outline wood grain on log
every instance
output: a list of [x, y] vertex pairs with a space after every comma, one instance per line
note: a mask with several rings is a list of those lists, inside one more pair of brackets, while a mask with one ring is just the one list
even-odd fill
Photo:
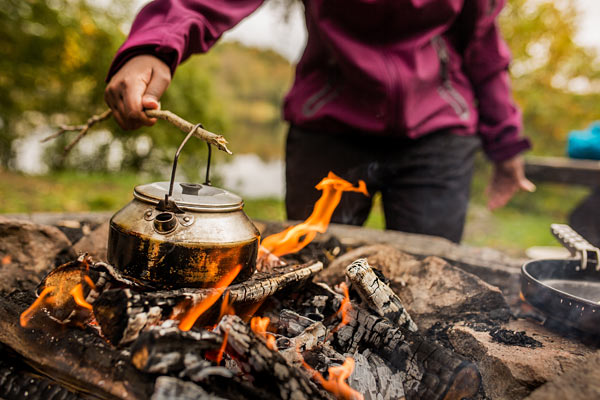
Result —
[[386, 318], [411, 331], [416, 332], [418, 329], [416, 325], [398, 297], [389, 286], [378, 277], [366, 259], [362, 258], [355, 261], [347, 267], [346, 275], [365, 303], [380, 316]]
[[292, 366], [277, 352], [270, 349], [262, 338], [254, 334], [248, 325], [236, 316], [224, 316], [217, 327], [220, 333], [228, 332], [227, 352], [242, 365], [243, 369], [253, 377], [253, 384], [266, 390], [282, 399], [323, 399], [327, 398], [300, 370]]

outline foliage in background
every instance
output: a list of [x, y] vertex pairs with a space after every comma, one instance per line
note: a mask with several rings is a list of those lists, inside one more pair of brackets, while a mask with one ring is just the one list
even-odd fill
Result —
[[569, 130], [586, 128], [590, 122], [600, 118], [600, 61], [596, 52], [578, 45], [574, 41], [578, 24], [578, 17], [575, 2], [571, 0], [558, 2], [552, 1], [510, 0], [501, 15], [500, 24], [513, 56], [511, 68], [512, 81], [515, 97], [523, 112], [525, 134], [531, 138], [534, 144], [533, 154], [562, 156], [566, 154], [566, 138]]
[[11, 144], [15, 138], [30, 134], [36, 126], [63, 121], [62, 115], [70, 119], [81, 119], [102, 107], [103, 79], [112, 56], [106, 49], [115, 49], [124, 36], [115, 29], [130, 12], [125, 0], [115, 1], [112, 9], [121, 11], [115, 14], [97, 8], [81, 0], [57, 0], [47, 1], [25, 0], [0, 0], [0, 109], [0, 166], [8, 167], [14, 155]]
[[[162, 177], [183, 134], [163, 121], [133, 133], [121, 131], [114, 122], [106, 123], [63, 162], [60, 149], [66, 140], [59, 141], [47, 151], [47, 161], [53, 172], [47, 177], [27, 177], [6, 172], [14, 162], [13, 140], [33, 134], [38, 129], [61, 123], [78, 123], [104, 108], [103, 95], [105, 74], [115, 52], [125, 37], [119, 28], [132, 19], [131, 4], [125, 0], [112, 0], [109, 8], [102, 8], [90, 0], [0, 0], [0, 113], [0, 212], [63, 211], [117, 209], [130, 198], [131, 188], [142, 179], [136, 174], [141, 171], [152, 175], [141, 180], [147, 181]], [[511, 70], [515, 98], [523, 110], [525, 133], [534, 141], [534, 153], [541, 155], [564, 155], [567, 131], [582, 128], [600, 117], [600, 66], [595, 53], [572, 42], [578, 20], [574, 0], [510, 0], [499, 21], [513, 55]], [[194, 122], [201, 122], [209, 129], [227, 136], [235, 153], [255, 152], [265, 159], [282, 158], [285, 126], [281, 118], [282, 99], [293, 78], [293, 66], [275, 52], [248, 48], [235, 43], [220, 43], [208, 54], [194, 56], [178, 69], [171, 86], [162, 99], [163, 106]], [[491, 167], [480, 158], [477, 165], [466, 235], [467, 243], [518, 251], [530, 245], [555, 243], [548, 232], [549, 222], [566, 222], [567, 212], [587, 193], [584, 189], [554, 185], [540, 186], [535, 194], [521, 194], [506, 208], [492, 214], [485, 209], [484, 191]], [[205, 144], [192, 140], [181, 158], [181, 170], [192, 180], [204, 174]], [[284, 216], [281, 200], [247, 201], [249, 215], [259, 218], [278, 219]], [[383, 228], [382, 211], [376, 206], [368, 222], [372, 226]], [[283, 3], [296, 0], [269, 0]], [[106, 174], [105, 171], [121, 171], [117, 174]], [[118, 163], [110, 162], [116, 153]], [[217, 161], [225, 160], [223, 155], [217, 155]]]

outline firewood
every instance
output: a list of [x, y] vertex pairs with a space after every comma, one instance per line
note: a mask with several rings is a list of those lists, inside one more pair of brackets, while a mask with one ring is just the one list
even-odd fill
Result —
[[[166, 374], [174, 372], [180, 372], [189, 368], [205, 367], [210, 369], [213, 365], [204, 358], [207, 351], [217, 351], [220, 347], [223, 340], [221, 336], [209, 331], [182, 331], [175, 326], [166, 327], [156, 326], [139, 335], [131, 347], [131, 363], [142, 372]], [[232, 376], [228, 370], [224, 369], [227, 375]], [[216, 373], [225, 373], [221, 371], [211, 370]]]
[[348, 384], [367, 398], [374, 399], [405, 399], [402, 377], [402, 373], [399, 372], [381, 357], [367, 349], [362, 353], [355, 353], [353, 357], [355, 361], [355, 367], [354, 371], [348, 380]]
[[236, 316], [224, 316], [217, 327], [220, 333], [228, 332], [227, 353], [239, 362], [244, 370], [252, 376], [254, 385], [268, 391], [276, 397], [283, 399], [326, 399], [327, 397], [300, 370], [292, 366], [277, 352], [269, 349], [265, 341], [253, 333], [249, 326]]
[[43, 400], [80, 400], [84, 398], [47, 378], [43, 377], [24, 368], [15, 360], [6, 354], [10, 351], [0, 344], [0, 352], [4, 355], [0, 362], [0, 398], [5, 399], [20, 399]]
[[[349, 311], [349, 323], [336, 331], [331, 339], [332, 346], [342, 354], [352, 354], [361, 349], [369, 349], [398, 369], [401, 374], [407, 400], [421, 398], [446, 400], [474, 395], [478, 391], [481, 380], [480, 374], [475, 365], [437, 344], [428, 340], [416, 332], [410, 331], [370, 312], [356, 304], [352, 303], [352, 307]], [[319, 306], [323, 307], [322, 302], [325, 296], [329, 302], [324, 307], [330, 310], [338, 310], [342, 303], [344, 297], [331, 290], [327, 285], [317, 283], [310, 286], [311, 297], [318, 298]]]
[[37, 370], [70, 388], [85, 393], [93, 392], [97, 398], [146, 399], [152, 390], [152, 378], [136, 369], [124, 354], [106, 343], [103, 339], [89, 330], [69, 329], [47, 318], [33, 318], [27, 328], [22, 328], [19, 323], [19, 315], [33, 300], [31, 293], [18, 292], [8, 298], [0, 297], [0, 342], [11, 348]]
[[223, 398], [212, 395], [207, 392], [201, 387], [191, 382], [167, 376], [161, 376], [156, 379], [153, 395], [149, 398], [152, 400], [223, 400]]
[[360, 296], [370, 309], [376, 312], [379, 316], [384, 317], [411, 331], [416, 332], [418, 329], [416, 325], [398, 297], [389, 286], [378, 277], [365, 258], [362, 258], [355, 261], [347, 267], [346, 275]]
[[[102, 330], [103, 335], [115, 345], [123, 345], [131, 342], [136, 339], [141, 331], [145, 328], [175, 317], [184, 309], [199, 303], [211, 294], [215, 289], [206, 289], [186, 288], [175, 290], [138, 293], [130, 289], [107, 290], [103, 292], [93, 304], [94, 314]], [[280, 291], [302, 283], [309, 279], [323, 268], [323, 263], [318, 262], [306, 265], [274, 269], [270, 274], [262, 273], [256, 273], [250, 280], [230, 286], [216, 303], [203, 315], [198, 323], [207, 325], [216, 323], [217, 312], [224, 296], [228, 295], [230, 304], [242, 310], [262, 301]]]

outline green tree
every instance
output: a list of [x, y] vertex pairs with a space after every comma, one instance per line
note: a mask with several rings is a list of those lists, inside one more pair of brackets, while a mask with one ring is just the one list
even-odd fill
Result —
[[559, 2], [550, 1], [510, 0], [502, 14], [500, 21], [503, 32], [513, 55], [511, 70], [513, 86], [516, 100], [522, 108], [525, 133], [534, 141], [534, 153], [541, 155], [564, 155], [567, 134], [570, 130], [584, 128], [592, 121], [600, 118], [600, 64], [594, 51], [578, 45], [574, 40], [579, 16], [574, 0]]

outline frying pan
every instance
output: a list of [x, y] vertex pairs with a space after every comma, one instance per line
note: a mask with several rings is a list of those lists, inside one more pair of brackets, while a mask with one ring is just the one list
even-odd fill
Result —
[[521, 292], [526, 301], [544, 313], [549, 317], [585, 332], [596, 334], [600, 334], [600, 277], [599, 250], [586, 241], [567, 225], [553, 224], [551, 228], [552, 232], [562, 244], [574, 254], [579, 253], [581, 259], [551, 260], [536, 260], [528, 262], [522, 266], [521, 283]]

